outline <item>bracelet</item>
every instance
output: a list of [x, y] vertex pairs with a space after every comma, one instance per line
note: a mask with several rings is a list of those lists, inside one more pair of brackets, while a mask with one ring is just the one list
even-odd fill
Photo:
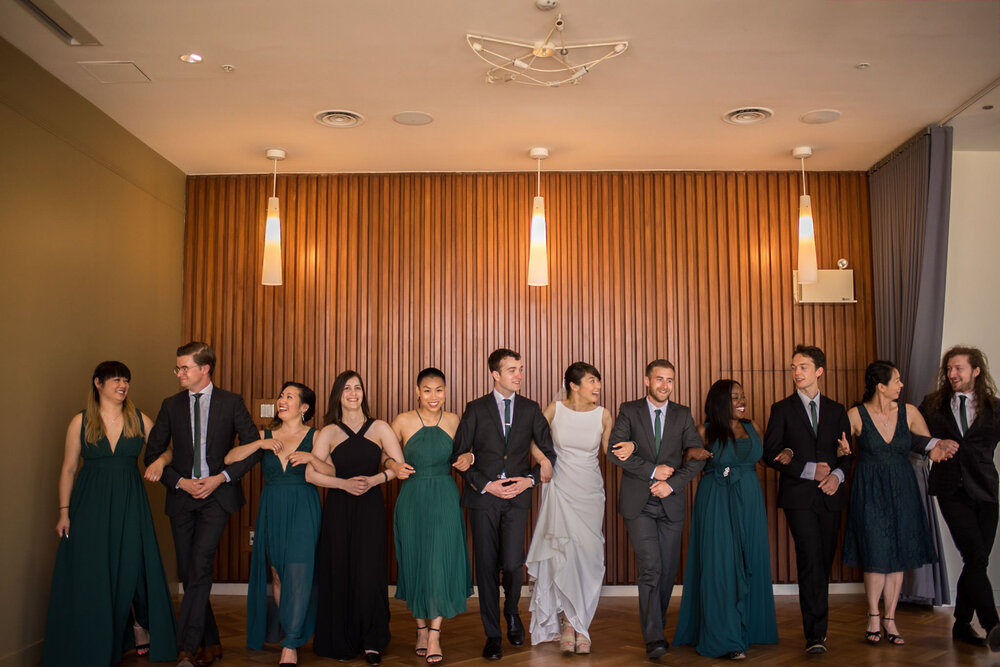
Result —
[[386, 456], [382, 463], [383, 467], [383, 469], [386, 469], [389, 462], [391, 461], [396, 464], [396, 460], [392, 457]]
[[385, 483], [387, 484], [389, 480], [388, 476], [386, 471], [383, 471], [382, 473], [385, 479]]
[[57, 509], [67, 509], [71, 507], [68, 505], [66, 506], [61, 506]]

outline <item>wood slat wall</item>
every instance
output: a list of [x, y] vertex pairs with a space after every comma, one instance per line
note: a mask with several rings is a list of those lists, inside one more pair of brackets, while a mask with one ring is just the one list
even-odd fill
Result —
[[[771, 403], [790, 393], [789, 352], [798, 341], [821, 345], [829, 357], [823, 392], [846, 404], [861, 396], [863, 368], [875, 356], [867, 177], [862, 173], [807, 173], [807, 188], [813, 199], [820, 267], [832, 268], [844, 256], [855, 271], [857, 304], [793, 305], [791, 273], [795, 263], [799, 175], [794, 172], [543, 173], [540, 190], [546, 201], [551, 286], [544, 288], [526, 286], [528, 231], [536, 175], [529, 173], [467, 174], [283, 175], [276, 182], [281, 204], [284, 286], [263, 287], [260, 281], [266, 199], [271, 189], [270, 175], [189, 177], [183, 320], [184, 338], [209, 341], [219, 356], [215, 382], [251, 400], [274, 395], [286, 378], [307, 383], [320, 395], [317, 414], [322, 416], [333, 378], [345, 368], [363, 374], [373, 414], [386, 420], [413, 406], [413, 380], [420, 369], [433, 364], [448, 374], [448, 407], [455, 411], [490, 388], [485, 357], [499, 345], [521, 351], [526, 367], [524, 394], [546, 405], [556, 394], [564, 367], [576, 360], [590, 361], [603, 372], [603, 404], [615, 411], [620, 403], [642, 395], [643, 365], [654, 356], [672, 360], [679, 370], [674, 399], [691, 407], [698, 421], [706, 391], [714, 380], [730, 376], [745, 384], [751, 416], [763, 426]], [[231, 521], [217, 560], [217, 581], [245, 581], [249, 571], [248, 533], [255, 518], [262, 480], [258, 469], [244, 479], [249, 502]], [[635, 566], [622, 519], [616, 513], [619, 471], [603, 464], [609, 501], [605, 513], [607, 584], [634, 584]], [[777, 473], [761, 467], [775, 583], [795, 582], [794, 550], [782, 514], [776, 507]], [[859, 581], [860, 573], [842, 566], [837, 558], [834, 581]], [[391, 511], [399, 487], [389, 486], [386, 498]]]

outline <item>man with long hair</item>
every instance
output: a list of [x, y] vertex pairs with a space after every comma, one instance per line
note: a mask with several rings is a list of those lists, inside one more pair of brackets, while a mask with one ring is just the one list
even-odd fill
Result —
[[[954, 456], [933, 466], [928, 478], [928, 494], [937, 496], [939, 507], [965, 564], [958, 580], [952, 635], [954, 639], [978, 646], [988, 645], [992, 651], [1000, 651], [1000, 623], [987, 570], [998, 522], [998, 473], [993, 461], [994, 450], [1000, 438], [1000, 404], [995, 383], [990, 375], [986, 355], [976, 347], [954, 346], [944, 353], [938, 376], [938, 389], [925, 397], [920, 407], [932, 437], [957, 441], [960, 445]], [[970, 624], [974, 613], [987, 634], [985, 638], [976, 633]]]

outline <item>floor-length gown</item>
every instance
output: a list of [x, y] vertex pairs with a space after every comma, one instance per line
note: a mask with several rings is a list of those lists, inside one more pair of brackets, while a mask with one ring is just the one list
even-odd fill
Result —
[[853, 476], [843, 552], [843, 563], [867, 572], [884, 573], [900, 572], [938, 561], [935, 548], [929, 529], [915, 474], [909, 459], [911, 440], [905, 405], [901, 404], [898, 410], [898, 417], [892, 439], [888, 443], [878, 431], [864, 404], [858, 406], [862, 427], [858, 441], [858, 459]]
[[452, 450], [452, 438], [437, 425], [429, 426], [423, 425], [406, 443], [404, 458], [417, 471], [404, 481], [395, 506], [394, 525], [395, 548], [399, 565], [395, 598], [404, 600], [415, 618], [431, 619], [439, 617], [450, 618], [466, 610], [467, 599], [472, 593], [471, 571], [468, 557], [464, 522], [457, 487], [451, 475], [449, 460]]
[[[382, 487], [378, 484], [358, 497], [340, 489], [330, 489], [324, 506], [317, 558], [318, 599], [314, 648], [317, 655], [348, 660], [365, 650], [383, 650], [390, 640], [386, 561], [386, 519]], [[378, 474], [382, 451], [378, 445], [363, 436], [375, 420], [369, 418], [356, 434], [343, 424], [339, 425], [349, 437], [332, 450], [331, 459], [338, 477], [345, 479]]]
[[[268, 618], [267, 570], [270, 565], [277, 572], [280, 583], [280, 604], [277, 617], [281, 645], [288, 648], [297, 648], [308, 642], [314, 632], [315, 622], [315, 589], [314, 566], [321, 514], [319, 495], [315, 486], [305, 480], [305, 465], [283, 467], [280, 459], [272, 451], [266, 451], [261, 461], [264, 485], [260, 498], [254, 536], [247, 604], [247, 647], [254, 650], [262, 649], [267, 636]], [[315, 430], [310, 428], [295, 451], [311, 452]], [[272, 437], [271, 431], [265, 431], [265, 440]]]
[[732, 652], [746, 651], [751, 644], [772, 644], [778, 641], [771, 575], [766, 513], [756, 466], [763, 453], [762, 441], [751, 423], [743, 422], [749, 437], [735, 439], [724, 446], [717, 442], [713, 446], [713, 457], [707, 460], [704, 474], [698, 484], [692, 516], [681, 606], [674, 640], [677, 645], [693, 644], [700, 655], [718, 657]]
[[605, 569], [602, 525], [605, 507], [605, 493], [598, 458], [602, 438], [604, 409], [600, 407], [584, 412], [573, 411], [558, 400], [550, 429], [557, 458], [551, 481], [543, 486], [539, 514], [526, 560], [529, 576], [535, 581], [530, 604], [531, 616], [530, 628], [532, 645], [556, 639], [560, 637], [560, 612], [564, 613], [576, 631], [589, 639], [589, 627], [599, 601]]
[[100, 667], [119, 664], [124, 652], [135, 646], [131, 610], [133, 604], [137, 621], [150, 631], [150, 660], [163, 661], [176, 659], [175, 617], [146, 493], [136, 462], [144, 443], [144, 434], [126, 438], [122, 433], [113, 451], [106, 435], [95, 444], [85, 443], [86, 419], [83, 412], [80, 438], [83, 465], [74, 483], [69, 508], [70, 527], [68, 538], [60, 538], [50, 594], [42, 663], [47, 667]]

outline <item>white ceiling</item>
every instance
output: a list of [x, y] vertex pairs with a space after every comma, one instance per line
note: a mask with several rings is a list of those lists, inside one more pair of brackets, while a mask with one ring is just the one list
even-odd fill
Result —
[[[59, 4], [103, 44], [95, 47], [68, 47], [15, 0], [0, 0], [0, 34], [187, 174], [269, 172], [264, 149], [277, 146], [289, 151], [282, 172], [455, 171], [533, 170], [528, 148], [541, 145], [551, 150], [546, 170], [785, 170], [798, 168], [789, 151], [800, 144], [815, 147], [809, 170], [865, 170], [924, 126], [937, 123], [1000, 77], [1000, 1], [863, 0], [562, 0], [555, 11], [541, 12], [531, 0], [292, 0], [60, 0]], [[485, 82], [486, 65], [468, 48], [466, 32], [531, 42], [544, 37], [559, 12], [564, 16], [566, 42], [629, 40], [627, 52], [596, 67], [576, 85], [548, 88]], [[1000, 151], [1000, 89], [972, 106], [956, 121], [956, 149]], [[151, 79], [150, 83], [99, 83], [79, 61], [132, 61]], [[366, 123], [354, 129], [326, 128], [313, 121], [313, 114], [324, 109], [349, 109], [365, 115]], [[727, 110], [750, 105], [773, 108], [775, 117], [754, 126], [732, 126], [719, 119]], [[827, 108], [840, 109], [843, 118], [828, 125], [806, 125], [798, 119], [806, 111]], [[429, 126], [405, 127], [392, 121], [393, 113], [424, 110], [436, 119]], [[199, 66], [181, 63], [179, 55], [194, 50], [205, 57]], [[998, 108], [981, 110], [989, 100]]]

